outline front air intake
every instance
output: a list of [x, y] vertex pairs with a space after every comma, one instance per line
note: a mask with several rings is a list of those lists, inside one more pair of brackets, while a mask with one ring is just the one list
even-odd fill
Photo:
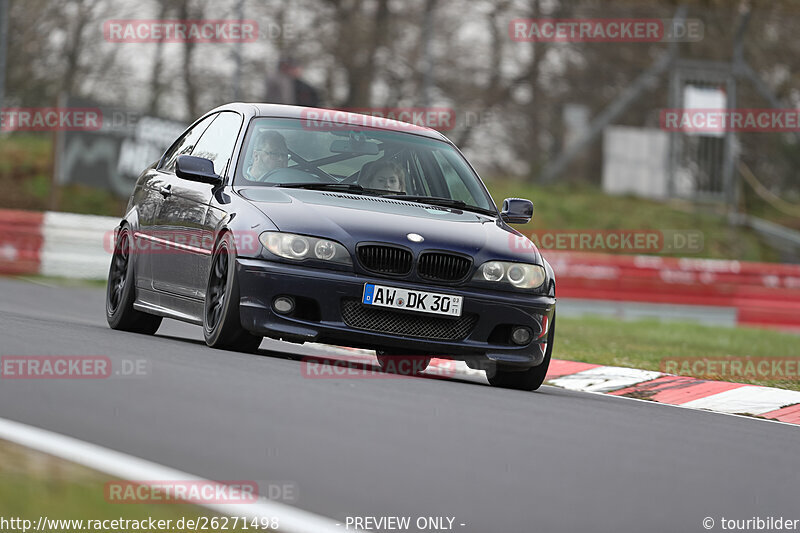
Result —
[[431, 252], [426, 252], [421, 255], [418, 266], [418, 273], [421, 278], [434, 281], [453, 282], [460, 281], [466, 278], [470, 272], [472, 264], [472, 260], [462, 256], [447, 253]]
[[377, 274], [390, 275], [406, 275], [411, 271], [413, 260], [412, 253], [407, 249], [392, 246], [380, 245], [362, 245], [357, 248], [357, 254], [360, 265], [366, 270]]

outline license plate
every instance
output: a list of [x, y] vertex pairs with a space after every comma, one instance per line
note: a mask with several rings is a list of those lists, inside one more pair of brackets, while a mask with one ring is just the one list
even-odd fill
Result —
[[362, 304], [449, 316], [461, 316], [462, 310], [463, 297], [458, 296], [389, 287], [367, 283], [364, 288]]

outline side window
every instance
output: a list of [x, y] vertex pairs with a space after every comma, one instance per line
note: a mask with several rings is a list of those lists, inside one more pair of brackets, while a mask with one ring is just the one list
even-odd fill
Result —
[[191, 154], [198, 140], [209, 125], [219, 115], [215, 114], [206, 118], [200, 122], [194, 127], [183, 135], [167, 152], [164, 157], [161, 170], [169, 172], [174, 172], [176, 163], [178, 156], [183, 155]]
[[190, 155], [210, 159], [214, 164], [215, 173], [222, 175], [225, 171], [232, 154], [242, 122], [241, 116], [232, 112], [222, 112], [217, 119], [205, 132], [197, 143]]

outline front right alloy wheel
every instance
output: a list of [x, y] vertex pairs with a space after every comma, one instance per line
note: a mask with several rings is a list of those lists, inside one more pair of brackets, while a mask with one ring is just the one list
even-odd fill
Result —
[[133, 253], [134, 249], [132, 233], [128, 226], [122, 226], [118, 231], [107, 282], [106, 305], [107, 322], [112, 329], [152, 335], [157, 331], [162, 321], [162, 317], [146, 314], [133, 308], [135, 297], [135, 282]]

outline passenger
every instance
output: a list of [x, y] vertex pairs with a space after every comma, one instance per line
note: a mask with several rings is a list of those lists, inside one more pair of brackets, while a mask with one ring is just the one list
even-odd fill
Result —
[[360, 185], [365, 188], [384, 190], [395, 192], [406, 192], [406, 182], [405, 173], [401, 165], [394, 161], [381, 161], [369, 164], [362, 168], [361, 175], [358, 180]]
[[256, 147], [253, 151], [252, 165], [245, 171], [245, 177], [251, 181], [262, 181], [266, 174], [274, 170], [288, 167], [289, 153], [285, 138], [279, 133], [275, 131], [267, 131], [260, 136], [256, 141]]

